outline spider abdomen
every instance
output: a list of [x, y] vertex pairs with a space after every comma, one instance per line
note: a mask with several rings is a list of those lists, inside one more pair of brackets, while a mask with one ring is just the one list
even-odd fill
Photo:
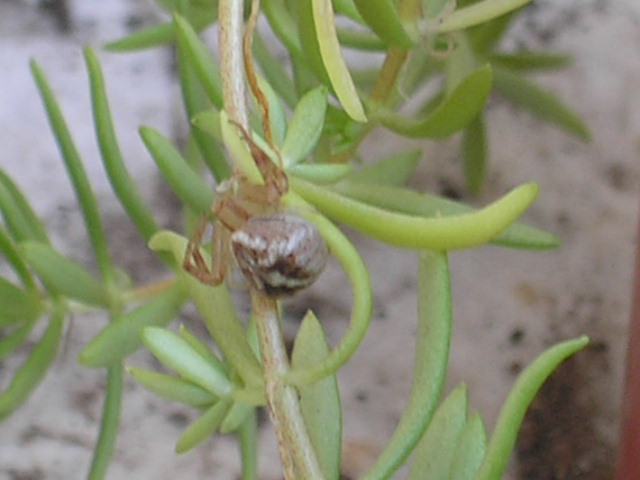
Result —
[[313, 224], [303, 218], [289, 214], [278, 214], [274, 215], [256, 216], [249, 219], [244, 226], [231, 235], [231, 248], [238, 265], [251, 287], [271, 297], [291, 295], [313, 283], [324, 269], [328, 254], [328, 250], [319, 232]]

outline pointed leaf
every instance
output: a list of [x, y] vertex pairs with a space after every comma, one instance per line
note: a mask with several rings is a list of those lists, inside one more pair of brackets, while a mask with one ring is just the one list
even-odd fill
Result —
[[557, 95], [542, 89], [518, 73], [501, 68], [495, 68], [495, 87], [498, 92], [515, 104], [541, 119], [558, 127], [584, 141], [590, 141], [591, 135], [587, 126], [577, 114], [561, 101]]
[[110, 298], [106, 289], [90, 274], [81, 266], [52, 249], [46, 245], [35, 242], [24, 242], [18, 247], [29, 264], [42, 279], [48, 290], [87, 304], [105, 307], [110, 307]]
[[342, 56], [340, 45], [337, 36], [333, 11], [331, 0], [312, 0], [313, 16], [320, 52], [325, 68], [337, 97], [345, 110], [353, 120], [365, 123], [367, 119], [361, 102], [346, 64]]
[[408, 137], [417, 138], [441, 138], [449, 136], [467, 125], [483, 108], [492, 84], [492, 72], [490, 66], [486, 65], [468, 76], [425, 118], [417, 119], [406, 118], [392, 112], [382, 111], [378, 112], [378, 118], [386, 126], [395, 132]]
[[320, 185], [334, 184], [347, 176], [353, 171], [353, 166], [346, 164], [299, 164], [293, 166], [286, 171], [288, 173], [297, 177], [314, 183]]
[[517, 433], [529, 405], [544, 382], [563, 360], [587, 346], [589, 339], [583, 336], [557, 344], [544, 352], [519, 375], [504, 404], [490, 440], [485, 458], [475, 480], [494, 480], [502, 477], [517, 437]]
[[327, 104], [327, 90], [323, 87], [319, 87], [306, 93], [299, 101], [290, 120], [281, 153], [285, 167], [291, 166], [303, 161], [311, 152], [322, 134]]
[[529, 3], [532, 0], [484, 0], [459, 9], [458, 9], [444, 20], [438, 27], [437, 31], [441, 33], [449, 32], [459, 30], [484, 23], [517, 9]]
[[404, 185], [411, 177], [422, 155], [422, 150], [417, 149], [404, 152], [402, 152], [380, 160], [373, 165], [369, 165], [352, 173], [346, 180], [350, 182], [363, 183], [371, 185], [382, 185], [395, 186]]
[[176, 453], [184, 453], [193, 448], [215, 433], [218, 428], [225, 417], [231, 406], [231, 402], [225, 400], [221, 400], [215, 404], [202, 416], [192, 423], [180, 437], [176, 445]]
[[416, 448], [414, 460], [407, 480], [420, 480], [424, 479], [437, 480], [449, 480], [459, 440], [467, 421], [467, 395], [465, 386], [461, 385], [454, 390], [445, 400], [435, 413], [424, 436]]
[[16, 241], [31, 240], [35, 240], [44, 243], [49, 243], [45, 228], [40, 218], [36, 215], [27, 199], [18, 187], [8, 175], [0, 168], [0, 211], [3, 215], [6, 223]]
[[485, 456], [487, 445], [487, 435], [483, 420], [476, 412], [468, 421], [460, 436], [453, 462], [450, 476], [451, 480], [473, 480], [477, 473]]
[[568, 67], [573, 61], [570, 55], [552, 52], [519, 51], [512, 54], [491, 54], [488, 58], [489, 62], [504, 68], [520, 72], [559, 70]]
[[186, 299], [185, 288], [181, 285], [175, 285], [169, 290], [159, 295], [143, 305], [129, 312], [119, 315], [85, 346], [79, 356], [79, 362], [88, 367], [102, 367], [116, 364], [135, 351], [142, 345], [141, 332], [143, 328], [151, 326], [165, 326], [177, 316]]
[[354, 0], [356, 7], [369, 27], [383, 40], [389, 44], [403, 49], [408, 50], [412, 48], [414, 43], [409, 34], [405, 31], [394, 3], [390, 0]]
[[[311, 385], [300, 388], [300, 404], [307, 429], [322, 471], [327, 479], [338, 479], [340, 471], [342, 416], [337, 380], [334, 374]], [[303, 320], [296, 338], [292, 354], [292, 364], [294, 368], [304, 368], [326, 357], [329, 351], [320, 323], [312, 312], [308, 311]]]
[[146, 347], [164, 364], [175, 371], [182, 377], [198, 385], [219, 397], [223, 397], [230, 393], [232, 386], [226, 373], [216, 365], [211, 364], [190, 346], [188, 342], [168, 330], [157, 327], [145, 327], [142, 332], [142, 340]]
[[195, 384], [180, 378], [165, 374], [138, 368], [132, 367], [127, 369], [127, 372], [146, 389], [164, 398], [195, 407], [200, 407], [212, 405], [216, 400], [216, 396], [210, 392]]
[[0, 278], [0, 328], [2, 328], [24, 322], [28, 323], [37, 318], [42, 312], [44, 307], [40, 299], [35, 292], [26, 291], [18, 287], [4, 278]]

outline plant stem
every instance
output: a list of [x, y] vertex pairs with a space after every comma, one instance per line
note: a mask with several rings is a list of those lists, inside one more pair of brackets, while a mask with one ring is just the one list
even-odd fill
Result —
[[224, 107], [230, 119], [247, 129], [248, 125], [248, 118], [246, 100], [246, 87], [243, 60], [243, 0], [220, 0], [218, 9], [220, 57]]
[[252, 291], [252, 306], [256, 321], [262, 356], [266, 396], [271, 418], [274, 424], [279, 445], [281, 459], [286, 480], [324, 480], [317, 458], [306, 429], [299, 402], [298, 393], [294, 387], [286, 385], [283, 378], [290, 367], [283, 339], [277, 301], [267, 297], [258, 292]]

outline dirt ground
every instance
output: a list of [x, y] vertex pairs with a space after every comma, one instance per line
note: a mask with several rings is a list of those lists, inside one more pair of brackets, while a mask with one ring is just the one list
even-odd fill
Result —
[[[611, 478], [616, 441], [638, 201], [640, 138], [640, 4], [635, 0], [537, 0], [513, 28], [504, 48], [523, 46], [568, 52], [576, 61], [567, 71], [537, 76], [537, 81], [558, 93], [589, 122], [594, 139], [585, 145], [519, 112], [500, 99], [492, 97], [489, 108], [491, 161], [488, 184], [480, 199], [465, 199], [458, 158], [458, 139], [439, 143], [417, 142], [426, 152], [413, 185], [484, 205], [523, 181], [540, 183], [540, 197], [525, 217], [526, 222], [560, 235], [564, 246], [551, 252], [523, 252], [489, 247], [451, 254], [455, 321], [448, 389], [466, 381], [473, 407], [483, 414], [490, 430], [515, 376], [545, 348], [558, 341], [585, 333], [591, 337], [591, 346], [561, 367], [543, 388], [526, 417], [507, 480], [605, 480]], [[28, 72], [28, 58], [35, 57], [45, 69], [69, 120], [99, 196], [117, 262], [142, 282], [161, 274], [112, 197], [100, 165], [93, 137], [81, 45], [99, 45], [137, 26], [158, 21], [150, 3], [142, 0], [81, 1], [5, 0], [0, 3], [0, 134], [4, 147], [0, 163], [33, 198], [34, 205], [52, 230], [55, 245], [81, 262], [91, 262], [81, 220]], [[339, 376], [345, 419], [344, 477], [357, 479], [390, 436], [405, 405], [411, 374], [415, 320], [416, 256], [352, 234], [371, 273], [376, 296], [373, 324], [359, 352]], [[84, 344], [105, 324], [100, 314], [77, 315], [69, 325], [64, 349], [49, 375], [23, 408], [0, 425], [0, 480], [78, 480], [85, 477], [98, 426], [104, 380], [103, 373], [81, 367], [74, 360]], [[201, 479], [230, 480], [238, 478], [237, 450], [230, 437], [216, 437], [187, 455], [172, 454], [177, 436], [195, 417], [195, 412], [153, 396], [129, 379], [126, 384], [122, 427], [108, 479]], [[151, 125], [170, 136], [181, 136], [178, 94], [168, 51], [158, 50], [132, 55], [100, 54], [125, 157], [164, 226], [179, 228], [176, 206], [135, 133], [139, 124]], [[307, 308], [313, 308], [333, 341], [339, 338], [350, 310], [347, 284], [337, 265], [331, 264], [315, 287], [286, 305], [290, 329]], [[265, 480], [279, 480], [273, 435], [263, 422]], [[379, 155], [398, 149], [397, 139], [377, 134], [365, 150]], [[0, 364], [0, 387], [4, 387], [19, 357]], [[150, 356], [139, 352], [130, 364], [153, 365]], [[197, 325], [188, 313], [183, 321]]]

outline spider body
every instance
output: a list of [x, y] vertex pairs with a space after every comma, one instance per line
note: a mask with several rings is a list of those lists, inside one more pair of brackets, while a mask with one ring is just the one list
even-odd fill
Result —
[[184, 269], [205, 284], [218, 285], [223, 282], [231, 266], [237, 264], [251, 288], [271, 297], [279, 297], [293, 294], [314, 282], [324, 268], [328, 254], [327, 248], [318, 230], [310, 222], [296, 215], [280, 212], [280, 200], [289, 188], [286, 175], [253, 141], [249, 135], [240, 127], [241, 132], [264, 180], [264, 184], [253, 184], [238, 171], [218, 187], [218, 196], [211, 209], [216, 218], [212, 242], [212, 264], [210, 268], [199, 251], [208, 222], [207, 218], [203, 217], [188, 244], [183, 265]]
[[243, 227], [231, 235], [231, 248], [238, 265], [251, 287], [272, 297], [291, 295], [313, 283], [324, 268], [328, 254], [327, 248], [319, 232], [311, 223], [300, 217], [289, 214], [276, 214], [272, 215], [252, 217]]

